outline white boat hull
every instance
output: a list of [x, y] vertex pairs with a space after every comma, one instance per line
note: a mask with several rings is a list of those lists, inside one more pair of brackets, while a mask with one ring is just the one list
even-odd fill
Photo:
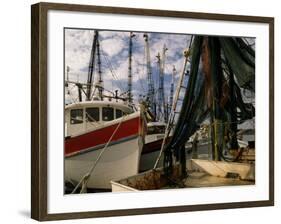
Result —
[[[110, 145], [104, 152], [102, 156], [90, 177], [87, 186], [88, 188], [101, 189], [110, 189], [111, 187], [110, 181], [120, 179], [137, 174], [139, 169], [139, 164], [140, 156], [143, 144], [142, 138], [140, 136], [136, 136], [129, 139], [123, 140], [115, 144]], [[95, 148], [84, 153], [72, 156], [65, 159], [65, 180], [74, 182], [78, 183], [85, 174], [90, 170], [101, 151], [104, 147], [98, 148], [100, 149]]]

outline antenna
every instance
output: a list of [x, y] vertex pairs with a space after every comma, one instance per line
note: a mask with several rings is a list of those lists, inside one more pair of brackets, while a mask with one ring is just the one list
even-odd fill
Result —
[[69, 78], [69, 74], [70, 68], [68, 65], [66, 68], [66, 78], [65, 87], [68, 87]]

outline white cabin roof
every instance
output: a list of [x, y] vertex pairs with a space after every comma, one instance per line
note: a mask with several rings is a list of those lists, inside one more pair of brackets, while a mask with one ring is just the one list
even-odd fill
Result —
[[69, 104], [65, 106], [65, 110], [73, 109], [77, 108], [92, 107], [111, 107], [120, 109], [131, 110], [129, 111], [133, 112], [133, 110], [128, 104], [128, 103], [120, 101], [120, 99], [117, 103], [114, 99], [111, 101], [106, 100], [102, 101], [98, 100], [89, 101], [85, 101], [74, 103]]
[[149, 127], [156, 126], [166, 126], [166, 123], [164, 122], [151, 122], [147, 123], [148, 128]]

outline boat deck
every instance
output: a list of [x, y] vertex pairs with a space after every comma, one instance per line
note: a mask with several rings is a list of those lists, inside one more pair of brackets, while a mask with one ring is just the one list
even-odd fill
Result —
[[[189, 161], [190, 166], [187, 171], [187, 178], [182, 178], [179, 165], [175, 167], [173, 175], [171, 177], [167, 178], [164, 174], [162, 169], [151, 170], [146, 172], [117, 181], [112, 181], [112, 192], [121, 191], [128, 191], [151, 190], [165, 189], [186, 188], [211, 187], [227, 186], [250, 185], [255, 185], [255, 179], [253, 171], [254, 169], [254, 164], [233, 163], [217, 162], [211, 161], [197, 160]], [[208, 171], [205, 171], [207, 167]]]
[[253, 181], [249, 181], [241, 180], [238, 178], [233, 178], [229, 177], [225, 178], [213, 176], [210, 175], [202, 172], [191, 172], [187, 178], [184, 183], [186, 187], [208, 187], [225, 186], [244, 185], [250, 185], [256, 183]]

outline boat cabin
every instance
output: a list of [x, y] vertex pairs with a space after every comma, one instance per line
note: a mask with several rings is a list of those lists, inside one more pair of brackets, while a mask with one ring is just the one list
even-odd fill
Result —
[[122, 117], [123, 116], [134, 112], [134, 110], [125, 103], [118, 102], [104, 101], [86, 101], [82, 102], [70, 104], [65, 107], [65, 137], [79, 134], [95, 128], [105, 123]]
[[164, 134], [165, 132], [166, 127], [166, 123], [162, 122], [149, 122], [147, 125], [148, 131], [147, 129], [147, 134]]
[[145, 143], [148, 143], [159, 140], [159, 139], [163, 139], [166, 127], [166, 123], [162, 122], [149, 122], [147, 125], [147, 134], [145, 138]]

